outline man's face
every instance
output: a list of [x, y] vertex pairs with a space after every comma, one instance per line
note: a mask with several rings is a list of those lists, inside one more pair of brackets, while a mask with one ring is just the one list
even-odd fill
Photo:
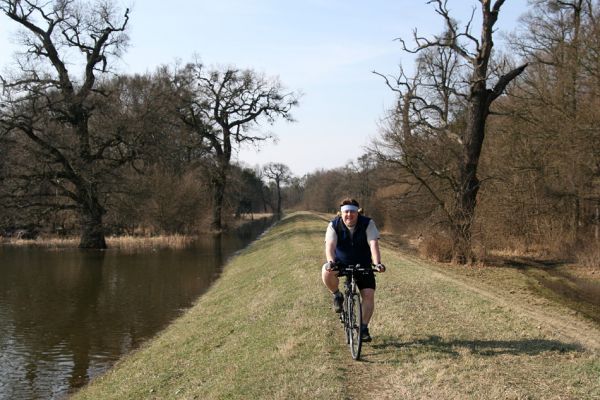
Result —
[[358, 212], [354, 211], [342, 211], [342, 218], [345, 225], [349, 227], [352, 227], [356, 225], [358, 217]]

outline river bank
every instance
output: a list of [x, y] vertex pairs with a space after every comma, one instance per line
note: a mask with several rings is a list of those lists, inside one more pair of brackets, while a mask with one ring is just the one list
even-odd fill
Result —
[[77, 246], [54, 248], [33, 245], [25, 246], [0, 245], [0, 400], [60, 399], [110, 369], [114, 363], [155, 336], [194, 304], [218, 277], [227, 260], [253, 241], [272, 224], [268, 219], [261, 219], [245, 225], [240, 229], [216, 235], [203, 235], [182, 249], [155, 246], [127, 249], [111, 247], [104, 251], [81, 250]]
[[[183, 249], [191, 245], [205, 235], [215, 235], [216, 233], [206, 231], [195, 235], [178, 234], [162, 235], [153, 235], [147, 234], [108, 236], [105, 238], [108, 248], [115, 249], [132, 251], [137, 250], [160, 249]], [[53, 235], [41, 236], [34, 239], [24, 239], [18, 236], [12, 237], [0, 237], [0, 245], [28, 247], [27, 246], [57, 249], [66, 248], [77, 248], [79, 244], [80, 238], [73, 236], [68, 237]], [[254, 224], [259, 221], [264, 220], [272, 221], [274, 214], [266, 213], [261, 214], [244, 214], [229, 223], [228, 228], [225, 232], [230, 232], [242, 229], [246, 226]]]
[[522, 296], [516, 279], [513, 288], [495, 288], [493, 282], [446, 272], [442, 266], [424, 262], [384, 245], [382, 254], [389, 271], [378, 277], [377, 310], [370, 328], [375, 340], [363, 349], [363, 362], [352, 361], [344, 341], [339, 322], [331, 310], [330, 297], [321, 284], [319, 273], [322, 262], [323, 234], [326, 220], [309, 213], [295, 213], [276, 224], [260, 239], [244, 250], [226, 266], [220, 278], [192, 308], [156, 337], [122, 360], [110, 371], [76, 394], [73, 398], [158, 399], [208, 399], [373, 398], [567, 398], [590, 399], [600, 397], [600, 329], [593, 323], [546, 299]]

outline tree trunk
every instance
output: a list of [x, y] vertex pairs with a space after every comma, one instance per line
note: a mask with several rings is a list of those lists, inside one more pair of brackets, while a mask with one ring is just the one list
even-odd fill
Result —
[[453, 251], [452, 262], [456, 264], [471, 264], [475, 259], [472, 251], [471, 236], [471, 221], [466, 219], [466, 218], [455, 224], [453, 228]]
[[581, 219], [582, 211], [581, 209], [582, 207], [579, 195], [576, 190], [574, 201], [574, 205], [573, 203], [574, 212], [572, 226], [573, 224], [572, 231], [573, 236], [572, 240], [575, 244], [580, 237], [581, 235], [580, 229], [581, 230], [582, 223]]
[[102, 218], [105, 210], [95, 200], [93, 204], [82, 211], [82, 234], [80, 239], [79, 248], [92, 249], [106, 249], [106, 244]]
[[278, 218], [282, 215], [281, 205], [282, 201], [281, 191], [280, 184], [279, 182], [276, 183], [277, 189], [277, 210], [276, 214]]
[[474, 256], [472, 250], [472, 227], [475, 214], [476, 198], [479, 187], [479, 182], [473, 170], [472, 172], [465, 177], [463, 181], [463, 186], [458, 203], [458, 206], [453, 218], [454, 222], [453, 229], [454, 238], [453, 255], [453, 262], [459, 264], [471, 264], [474, 260]]
[[600, 224], [600, 202], [596, 202], [595, 213], [595, 224], [594, 235], [596, 242], [598, 242], [600, 238], [599, 230]]
[[485, 125], [489, 111], [488, 94], [484, 85], [475, 86], [472, 90], [472, 98], [469, 107], [464, 146], [462, 159], [460, 165], [460, 190], [457, 194], [458, 198], [454, 221], [455, 244], [453, 258], [456, 263], [470, 263], [474, 261], [472, 251], [471, 242], [472, 234], [471, 230], [475, 214], [477, 195], [480, 187], [480, 183], [477, 177], [477, 169], [485, 135]]
[[221, 232], [223, 227], [222, 218], [223, 220], [223, 209], [229, 164], [227, 157], [222, 157], [217, 163], [216, 169], [213, 173], [212, 179], [213, 201], [211, 230], [215, 232]]
[[226, 183], [224, 177], [223, 180], [218, 178], [213, 181], [213, 206], [212, 213], [211, 230], [219, 233], [222, 229], [222, 212], [224, 200], [224, 196]]

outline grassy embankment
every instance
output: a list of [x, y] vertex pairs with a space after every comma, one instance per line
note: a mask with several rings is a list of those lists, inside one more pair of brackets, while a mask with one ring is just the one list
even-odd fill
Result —
[[353, 362], [344, 343], [340, 325], [330, 308], [330, 298], [320, 282], [319, 272], [322, 261], [324, 220], [312, 214], [295, 213], [282, 221], [228, 264], [218, 282], [186, 313], [153, 340], [121, 361], [109, 372], [78, 393], [75, 398], [114, 399], [223, 399], [232, 398], [255, 399], [321, 399], [442, 398], [521, 399], [530, 398], [591, 399], [600, 397], [600, 370], [599, 329], [558, 305], [533, 299], [515, 281], [516, 289], [495, 288], [477, 277], [458, 273], [448, 273], [441, 267], [423, 262], [384, 246], [383, 257], [390, 270], [378, 278], [378, 308], [370, 329], [376, 340], [363, 348], [364, 362]]

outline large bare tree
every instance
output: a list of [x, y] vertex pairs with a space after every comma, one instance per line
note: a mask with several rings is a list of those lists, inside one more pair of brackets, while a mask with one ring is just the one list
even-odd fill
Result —
[[224, 199], [228, 173], [230, 168], [233, 151], [241, 145], [257, 145], [261, 142], [270, 139], [270, 135], [260, 130], [261, 123], [273, 124], [279, 117], [292, 122], [291, 109], [298, 105], [299, 93], [286, 91], [278, 79], [268, 79], [255, 71], [234, 68], [210, 69], [199, 63], [192, 63], [176, 72], [175, 88], [181, 93], [177, 111], [185, 125], [201, 139], [198, 146], [203, 147], [210, 153], [210, 172], [213, 194], [213, 212], [211, 227], [214, 231], [220, 231], [222, 226]]
[[[411, 173], [419, 186], [424, 186], [443, 208], [449, 221], [454, 242], [453, 257], [455, 262], [463, 263], [471, 261], [471, 237], [478, 193], [481, 183], [477, 174], [480, 157], [486, 133], [486, 123], [492, 103], [503, 93], [509, 83], [525, 70], [526, 64], [513, 68], [492, 69], [491, 65], [494, 28], [505, 0], [479, 0], [481, 7], [481, 30], [479, 39], [471, 31], [474, 14], [462, 30], [450, 15], [446, 0], [429, 0], [446, 25], [442, 34], [431, 38], [421, 37], [415, 29], [413, 38], [415, 46], [409, 46], [400, 38], [404, 51], [419, 55], [419, 70], [413, 79], [409, 79], [402, 73], [395, 83], [387, 80], [388, 85], [398, 92], [398, 107], [394, 112], [392, 129], [400, 133], [392, 136], [392, 146], [399, 147], [400, 167]], [[431, 177], [438, 179], [432, 183]]]
[[[550, 247], [573, 247], [589, 241], [592, 228], [597, 240], [600, 236], [600, 164], [600, 117], [598, 113], [600, 101], [600, 3], [592, 0], [536, 0], [523, 19], [523, 26], [510, 37], [512, 48], [516, 54], [531, 61], [531, 65], [514, 89], [510, 101], [505, 104], [506, 118], [502, 125], [502, 133], [507, 142], [514, 141], [511, 151], [499, 156], [501, 162], [510, 159], [521, 167], [510, 181], [515, 187], [510, 189], [513, 193], [517, 187], [528, 187], [531, 198], [518, 210], [511, 210], [510, 215], [525, 225], [535, 244], [544, 244]], [[528, 132], [526, 136], [516, 134], [524, 131]]]
[[276, 205], [276, 214], [279, 218], [282, 214], [282, 186], [285, 184], [290, 182], [292, 178], [292, 174], [291, 171], [287, 165], [280, 163], [267, 163], [263, 168], [263, 173], [265, 177], [273, 181], [275, 185], [276, 195], [277, 200]]
[[127, 140], [127, 127], [104, 123], [96, 111], [109, 93], [102, 90], [98, 76], [108, 72], [113, 58], [120, 55], [129, 40], [125, 32], [129, 17], [129, 10], [120, 11], [111, 1], [98, 1], [93, 3], [71, 0], [41, 1], [35, 0], [1, 0], [0, 7], [1, 12], [21, 28], [17, 71], [9, 76], [3, 76], [1, 128], [3, 133], [20, 141], [32, 159], [15, 168], [11, 178], [29, 186], [34, 182], [40, 183], [35, 197], [30, 191], [20, 192], [26, 195], [19, 199], [12, 198], [18, 206], [59, 207], [76, 210], [81, 217], [82, 231], [80, 242], [81, 248], [106, 248], [103, 220], [102, 184], [118, 166], [133, 159]]

